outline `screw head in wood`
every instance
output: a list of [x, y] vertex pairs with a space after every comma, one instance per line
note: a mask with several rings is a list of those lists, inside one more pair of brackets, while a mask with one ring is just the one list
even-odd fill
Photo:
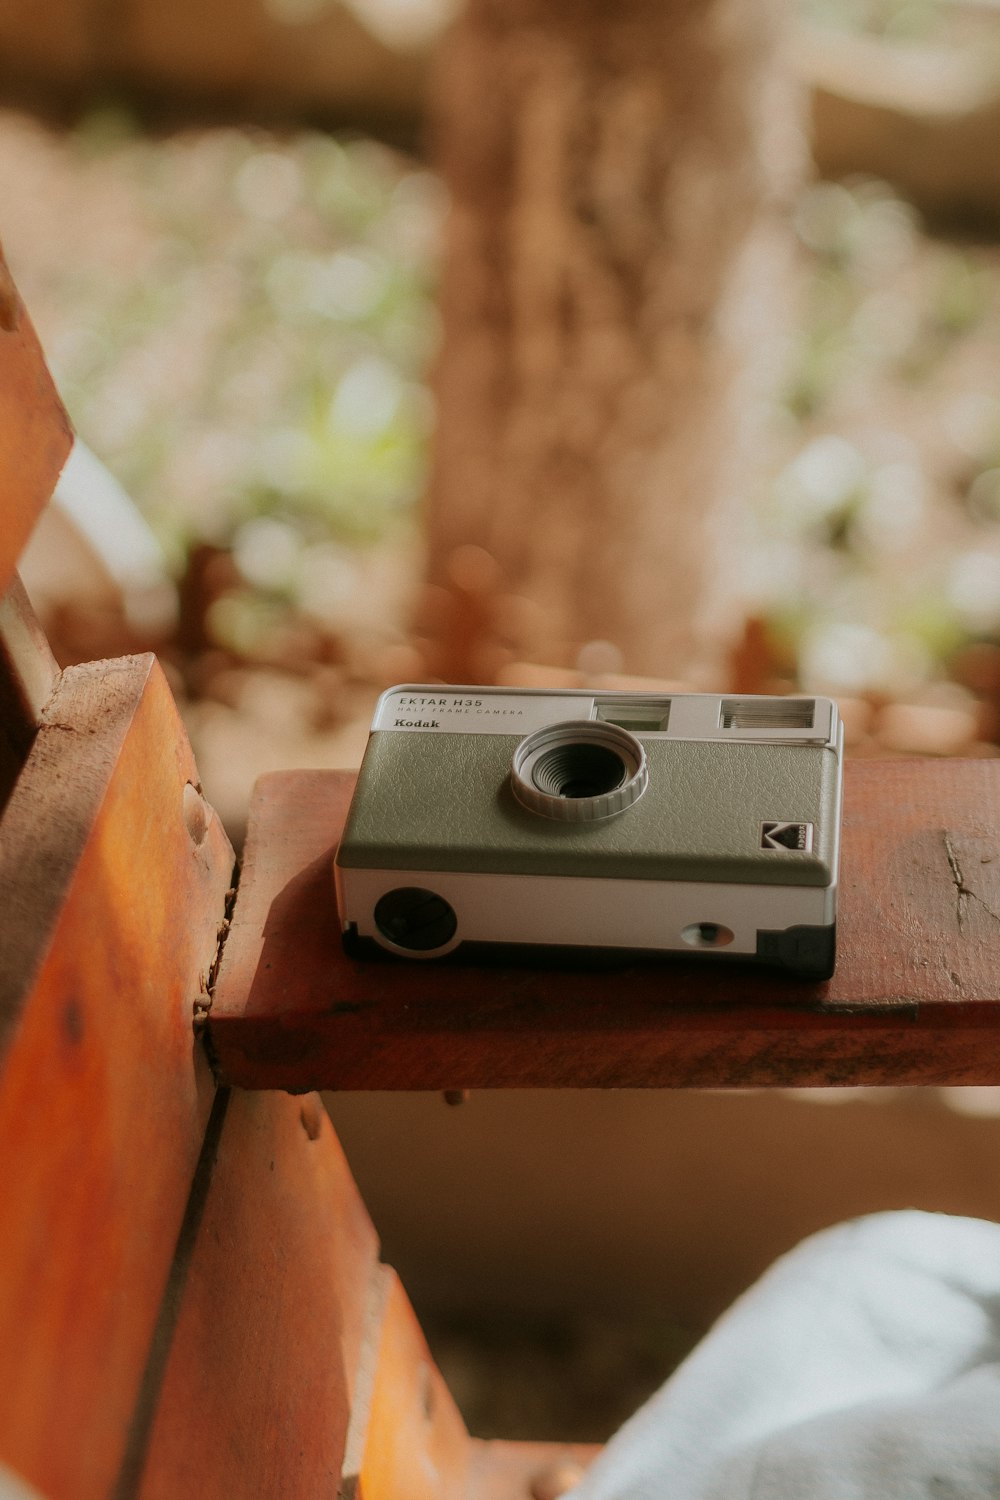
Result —
[[199, 791], [192, 783], [186, 783], [183, 792], [183, 814], [186, 827], [193, 844], [197, 847], [203, 842], [208, 831], [210, 820], [210, 811]]

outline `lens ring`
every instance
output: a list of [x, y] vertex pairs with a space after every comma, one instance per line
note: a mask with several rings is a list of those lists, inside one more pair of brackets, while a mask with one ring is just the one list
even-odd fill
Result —
[[552, 724], [527, 736], [517, 747], [512, 762], [511, 781], [513, 793], [523, 807], [538, 814], [564, 822], [594, 821], [621, 813], [642, 795], [649, 779], [646, 753], [639, 739], [617, 725], [590, 720]]
[[555, 746], [541, 753], [533, 762], [531, 773], [532, 781], [537, 789], [550, 796], [580, 798], [606, 794], [615, 790], [628, 779], [629, 771], [618, 752], [608, 747], [587, 742], [575, 742]]

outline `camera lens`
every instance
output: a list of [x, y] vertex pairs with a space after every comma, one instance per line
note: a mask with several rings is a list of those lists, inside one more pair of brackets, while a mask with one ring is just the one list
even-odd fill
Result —
[[434, 892], [418, 887], [404, 887], [391, 890], [381, 897], [374, 908], [374, 919], [379, 931], [388, 942], [399, 948], [417, 952], [427, 952], [442, 947], [451, 940], [457, 928], [457, 918], [450, 904]]
[[582, 822], [603, 819], [622, 812], [642, 796], [648, 781], [647, 758], [642, 744], [629, 732], [611, 723], [589, 720], [550, 725], [529, 735], [517, 746], [512, 763], [511, 784], [516, 799], [529, 811], [564, 822]]
[[548, 795], [566, 798], [587, 798], [601, 795], [614, 790], [626, 780], [628, 773], [625, 764], [615, 751], [605, 746], [587, 743], [578, 743], [558, 747], [543, 754], [535, 762], [532, 768], [532, 780], [537, 788]]

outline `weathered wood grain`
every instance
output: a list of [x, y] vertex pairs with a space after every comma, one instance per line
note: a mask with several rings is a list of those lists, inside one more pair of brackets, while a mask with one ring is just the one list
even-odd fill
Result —
[[341, 1489], [343, 1500], [467, 1500], [471, 1449], [464, 1423], [431, 1357], [412, 1308], [394, 1271], [382, 1266], [376, 1280], [370, 1313], [371, 1323], [348, 1440]]
[[0, 1458], [52, 1500], [105, 1500], [115, 1482], [211, 1103], [213, 1085], [192, 1032], [193, 1007], [216, 952], [233, 856], [219, 822], [197, 795], [195, 765], [163, 675], [150, 656], [68, 669], [43, 712], [35, 742], [0, 824], [0, 1178]]
[[841, 881], [840, 952], [836, 974], [829, 984], [811, 985], [753, 968], [670, 961], [596, 972], [349, 960], [340, 945], [330, 865], [354, 782], [348, 773], [282, 773], [262, 779], [256, 788], [238, 906], [211, 1013], [210, 1031], [223, 1076], [246, 1087], [373, 1089], [455, 1089], [473, 1087], [616, 1087], [994, 1083], [1000, 1080], [1000, 762], [980, 760], [863, 762], [848, 765]]
[[193, 1251], [150, 1443], [141, 1500], [172, 1500], [189, 1495], [204, 1500], [228, 1500], [235, 1496], [266, 1496], [268, 1500], [336, 1500], [350, 1407], [354, 1393], [378, 1242], [320, 1099], [313, 1095], [297, 1098], [275, 1093], [236, 1093], [230, 1098], [204, 1212]]
[[21, 552], [42, 509], [48, 501], [73, 441], [70, 426], [49, 374], [33, 328], [0, 251], [0, 457], [0, 493], [3, 497], [3, 515], [0, 527], [0, 596], [5, 592], [13, 576]]

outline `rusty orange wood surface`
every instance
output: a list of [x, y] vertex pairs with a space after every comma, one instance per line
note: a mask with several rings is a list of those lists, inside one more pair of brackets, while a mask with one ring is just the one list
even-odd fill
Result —
[[42, 509], [48, 501], [71, 446], [72, 436], [67, 418], [49, 374], [33, 328], [0, 253], [0, 494], [4, 503], [0, 524], [0, 596], [5, 592], [13, 576], [21, 552]]
[[192, 1032], [193, 1005], [215, 956], [233, 858], [221, 826], [193, 789], [196, 769], [165, 680], [151, 656], [68, 669], [42, 714], [41, 727], [0, 823], [0, 1296], [0, 1459], [53, 1500], [82, 1500], [110, 1494], [126, 1449], [132, 1416], [214, 1090]]
[[469, 1500], [470, 1445], [464, 1423], [430, 1354], [412, 1308], [394, 1271], [382, 1266], [376, 1280], [368, 1345], [362, 1357], [361, 1375], [351, 1425], [340, 1490], [345, 1500]]
[[204, 1212], [196, 1238], [146, 1462], [141, 1500], [175, 1500], [182, 1495], [214, 1500], [259, 1496], [272, 1500], [336, 1497], [377, 1254], [377, 1239], [320, 1099], [315, 1096], [235, 1093], [229, 1098]]
[[614, 1087], [994, 1083], [1000, 1082], [1000, 761], [866, 761], [847, 765], [837, 971], [831, 982], [813, 986], [754, 968], [669, 961], [590, 972], [350, 960], [340, 945], [330, 865], [354, 782], [347, 772], [291, 772], [265, 777], [255, 791], [239, 898], [211, 1013], [210, 1031], [223, 1076], [246, 1087], [354, 1089], [454, 1089], [474, 1087]]

